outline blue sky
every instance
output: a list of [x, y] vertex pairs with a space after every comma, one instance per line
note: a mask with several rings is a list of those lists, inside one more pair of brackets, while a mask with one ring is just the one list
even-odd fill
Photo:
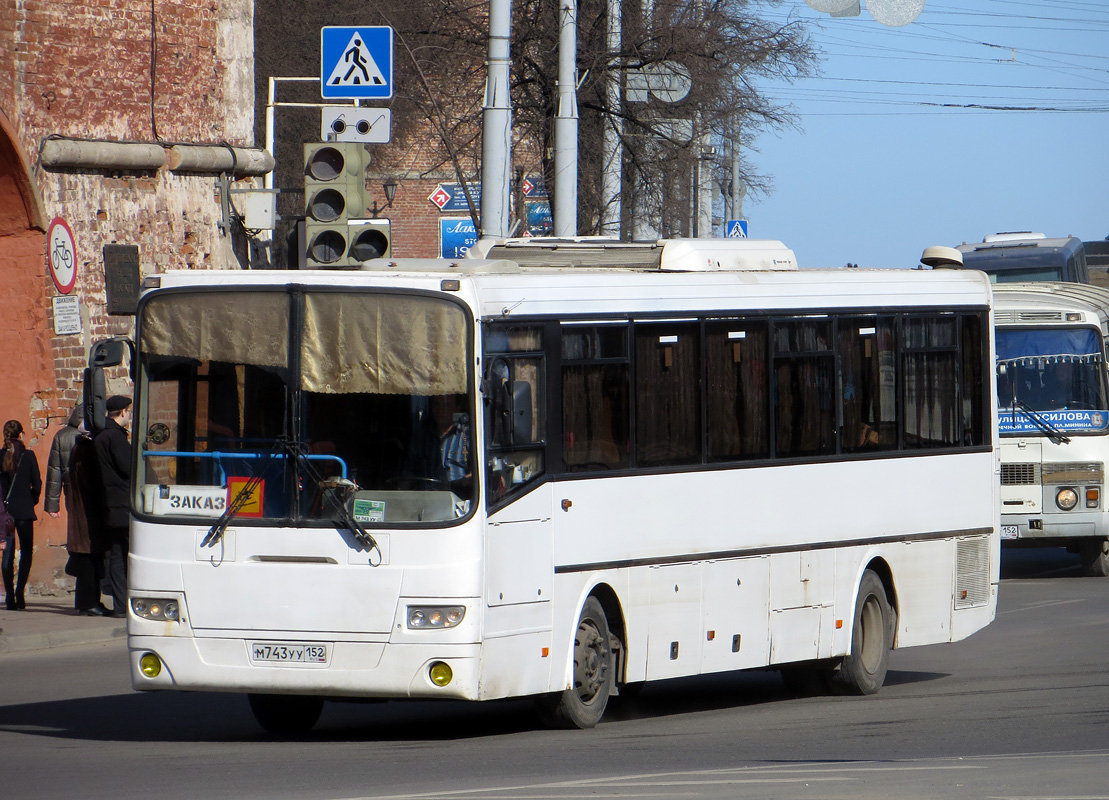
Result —
[[831, 18], [798, 1], [762, 6], [766, 17], [808, 20], [813, 39], [824, 54], [817, 77], [789, 84], [764, 82], [760, 86], [770, 97], [793, 106], [799, 129], [762, 133], [744, 154], [753, 168], [773, 181], [770, 193], [748, 193], [743, 208], [753, 238], [780, 239], [795, 251], [801, 266], [914, 267], [924, 247], [977, 241], [990, 232], [1028, 230], [1089, 240], [1109, 237], [1109, 1], [1101, 0], [928, 0], [916, 22], [895, 29], [874, 21], [865, 10], [856, 18]]

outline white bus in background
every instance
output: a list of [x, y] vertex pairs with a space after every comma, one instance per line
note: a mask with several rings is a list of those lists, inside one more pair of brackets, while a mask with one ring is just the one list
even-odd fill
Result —
[[[316, 723], [325, 699], [404, 698], [488, 700], [532, 695], [547, 724], [586, 728], [599, 722], [610, 699], [648, 680], [775, 666], [797, 684], [852, 693], [875, 693], [885, 680], [890, 648], [959, 640], [986, 626], [995, 616], [999, 556], [998, 495], [990, 286], [980, 272], [800, 269], [781, 243], [678, 240], [645, 245], [579, 242], [502, 243], [469, 260], [379, 260], [350, 271], [173, 272], [146, 278], [138, 310], [128, 645], [135, 688], [246, 693], [258, 722], [272, 732], [304, 731]], [[111, 355], [94, 351], [94, 364], [111, 365]]]
[[1032, 282], [995, 285], [996, 336], [1000, 446], [1002, 463], [1002, 538], [1012, 545], [1063, 546], [1080, 555], [1085, 575], [1109, 576], [1109, 507], [1104, 496], [1106, 464], [1109, 459], [1109, 389], [1106, 378], [1105, 338], [1109, 333], [1109, 289], [1064, 282]]

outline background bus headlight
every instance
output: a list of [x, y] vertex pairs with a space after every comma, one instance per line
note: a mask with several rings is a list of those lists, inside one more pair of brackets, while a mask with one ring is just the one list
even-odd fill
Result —
[[1075, 508], [1078, 502], [1078, 494], [1074, 489], [1068, 488], [1062, 488], [1057, 491], [1055, 499], [1056, 505], [1062, 510], [1067, 511]]
[[407, 606], [407, 628], [412, 629], [450, 628], [459, 624], [465, 616], [465, 606]]

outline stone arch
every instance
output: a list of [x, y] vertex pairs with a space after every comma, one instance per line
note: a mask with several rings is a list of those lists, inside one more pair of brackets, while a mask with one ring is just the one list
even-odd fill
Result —
[[30, 174], [27, 158], [5, 114], [0, 111], [0, 236], [18, 236], [29, 231], [46, 232], [47, 223], [41, 196]]

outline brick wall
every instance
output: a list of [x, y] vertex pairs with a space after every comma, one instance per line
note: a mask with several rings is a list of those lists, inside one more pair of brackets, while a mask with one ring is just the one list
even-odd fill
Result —
[[[8, 377], [0, 393], [0, 417], [21, 419], [42, 445], [35, 447], [44, 475], [49, 444], [81, 394], [80, 375], [93, 340], [133, 332], [133, 317], [107, 314], [103, 251], [106, 244], [137, 245], [141, 276], [177, 268], [239, 268], [244, 241], [221, 235], [222, 213], [215, 175], [108, 169], [48, 170], [37, 162], [42, 141], [51, 136], [118, 141], [253, 146], [253, 0], [0, 0], [0, 107], [15, 142], [0, 137], [0, 157], [23, 153], [30, 167], [29, 184], [37, 189], [46, 221], [59, 216], [67, 221], [75, 236], [77, 277], [73, 293], [80, 299], [81, 334], [55, 336], [50, 299], [59, 293], [48, 273], [43, 232], [29, 219], [20, 235], [0, 236], [0, 289], [20, 310], [0, 323], [5, 343], [1, 365]], [[39, 515], [32, 582], [41, 592], [64, 588], [64, 522]], [[0, 178], [0, 220], [19, 219], [14, 187]], [[130, 392], [123, 372], [110, 376], [109, 391]]]

